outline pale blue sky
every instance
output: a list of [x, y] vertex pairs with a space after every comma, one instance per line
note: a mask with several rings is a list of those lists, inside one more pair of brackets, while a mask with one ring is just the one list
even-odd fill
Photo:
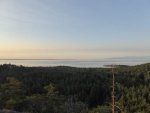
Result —
[[150, 0], [0, 0], [0, 58], [21, 58], [60, 59], [95, 59], [116, 57], [135, 56], [150, 56], [150, 30]]

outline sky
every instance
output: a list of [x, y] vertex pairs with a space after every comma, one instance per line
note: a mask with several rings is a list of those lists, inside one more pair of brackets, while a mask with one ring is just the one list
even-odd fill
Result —
[[0, 0], [0, 59], [91, 59], [112, 58], [116, 57], [139, 56], [150, 56], [150, 14], [150, 0]]

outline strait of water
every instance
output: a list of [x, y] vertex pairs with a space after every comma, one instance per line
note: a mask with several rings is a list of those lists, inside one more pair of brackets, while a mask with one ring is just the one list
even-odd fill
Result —
[[121, 59], [117, 58], [113, 58], [115, 59], [109, 59], [93, 60], [59, 60], [61, 59], [57, 60], [58, 59], [54, 60], [38, 60], [34, 59], [36, 60], [30, 59], [31, 60], [23, 59], [25, 60], [21, 59], [2, 59], [0, 60], [0, 64], [8, 64], [21, 65], [30, 67], [31, 66], [40, 66], [44, 67], [53, 66], [65, 66], [82, 67], [104, 67], [104, 65], [131, 65], [129, 66], [137, 65], [145, 63], [150, 63], [150, 58], [119, 58]]

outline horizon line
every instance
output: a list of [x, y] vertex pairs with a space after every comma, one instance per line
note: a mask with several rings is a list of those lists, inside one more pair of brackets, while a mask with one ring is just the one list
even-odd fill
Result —
[[94, 60], [107, 59], [114, 59], [127, 58], [150, 58], [150, 56], [125, 56], [123, 57], [116, 57], [106, 58], [92, 59], [70, 59], [72, 58], [68, 59], [58, 59], [60, 58], [56, 59], [58, 58], [0, 58], [0, 60]]
[[20, 58], [15, 59], [17, 58], [13, 59], [15, 58], [7, 58], [5, 59], [4, 58], [0, 59], [1, 60], [78, 60], [76, 59], [39, 59], [29, 58], [31, 59], [25, 58], [26, 59], [22, 58], [24, 59]]

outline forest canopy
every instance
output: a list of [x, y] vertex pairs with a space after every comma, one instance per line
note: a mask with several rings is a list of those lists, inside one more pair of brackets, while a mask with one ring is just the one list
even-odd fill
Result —
[[[12, 110], [20, 112], [41, 113], [98, 113], [111, 113], [111, 95], [112, 73], [110, 68], [81, 68], [64, 66], [52, 67], [30, 67], [18, 66], [10, 64], [4, 64], [0, 66], [0, 108], [1, 110], [5, 109]], [[136, 66], [122, 66], [115, 69], [115, 104], [121, 109], [116, 108], [116, 113], [138, 113], [136, 112], [142, 113], [146, 113], [150, 112], [150, 64], [143, 64]]]

